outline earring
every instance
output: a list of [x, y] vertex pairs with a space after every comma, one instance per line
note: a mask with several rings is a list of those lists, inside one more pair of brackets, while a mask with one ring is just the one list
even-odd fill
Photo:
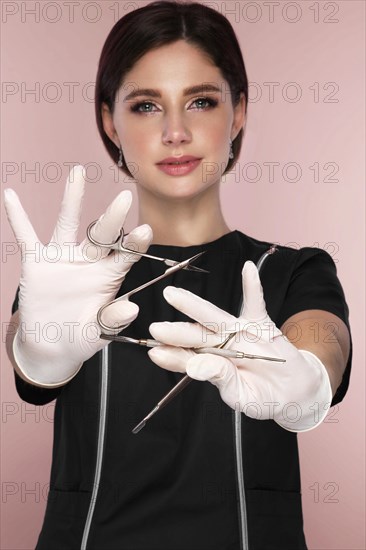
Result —
[[230, 140], [230, 146], [229, 159], [233, 159], [234, 157], [233, 147], [233, 143], [231, 139]]
[[123, 159], [122, 154], [122, 150], [120, 147], [119, 152], [119, 159], [117, 164], [119, 168], [123, 167]]

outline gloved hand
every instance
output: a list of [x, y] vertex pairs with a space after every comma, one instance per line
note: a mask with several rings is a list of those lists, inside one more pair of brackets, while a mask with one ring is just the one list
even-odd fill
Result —
[[[310, 430], [320, 424], [325, 417], [332, 399], [332, 394], [329, 376], [322, 362], [312, 352], [297, 349], [275, 325], [268, 315], [257, 268], [253, 262], [246, 261], [242, 273], [244, 307], [241, 316], [237, 318], [207, 301], [184, 289], [167, 286], [163, 292], [165, 298], [171, 305], [198, 322], [156, 322], [149, 325], [152, 337], [166, 345], [152, 348], [148, 352], [150, 358], [158, 365], [168, 370], [185, 373], [197, 380], [208, 380], [217, 387], [224, 402], [234, 409], [238, 409], [250, 417], [258, 419], [272, 419], [287, 430], [295, 432]], [[211, 347], [221, 343], [232, 331], [239, 331], [225, 347], [247, 353], [286, 359], [284, 363], [254, 359], [230, 359], [209, 353], [196, 354], [190, 347]]]
[[[14, 358], [24, 378], [35, 385], [46, 387], [56, 387], [64, 384], [74, 377], [84, 362], [110, 342], [99, 338], [101, 331], [96, 320], [98, 309], [115, 297], [126, 275], [134, 263], [140, 259], [139, 255], [105, 249], [91, 244], [86, 237], [80, 245], [76, 243], [85, 184], [85, 171], [80, 164], [72, 169], [67, 180], [60, 212], [50, 243], [46, 246], [40, 242], [27, 215], [22, 206], [16, 193], [11, 188], [4, 191], [7, 216], [21, 251], [21, 269], [19, 299], [19, 312], [20, 324], [13, 343]], [[124, 223], [132, 201], [131, 191], [125, 190], [116, 197], [92, 229], [93, 238], [102, 243], [110, 243], [116, 240]], [[136, 304], [123, 300], [107, 307], [102, 314], [102, 321], [110, 327], [130, 323], [137, 317], [139, 309]], [[152, 238], [152, 229], [146, 224], [136, 228], [127, 235], [123, 242], [124, 246], [146, 253]]]

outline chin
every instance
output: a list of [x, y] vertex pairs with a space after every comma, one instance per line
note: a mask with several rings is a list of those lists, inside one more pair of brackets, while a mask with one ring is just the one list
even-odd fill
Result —
[[157, 187], [156, 185], [152, 186], [144, 186], [144, 189], [148, 192], [161, 199], [170, 200], [177, 200], [190, 199], [196, 197], [205, 191], [209, 186], [201, 184], [202, 182], [196, 183], [186, 180], [184, 182], [182, 177], [178, 183], [178, 178], [169, 178], [166, 185], [162, 185], [162, 180], [160, 180], [160, 185]]

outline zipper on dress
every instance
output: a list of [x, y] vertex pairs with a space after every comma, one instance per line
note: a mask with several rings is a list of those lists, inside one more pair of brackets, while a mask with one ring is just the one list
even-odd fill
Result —
[[[240, 410], [235, 410], [232, 415], [235, 447], [235, 458], [238, 493], [238, 508], [239, 524], [240, 546], [240, 550], [249, 550], [248, 536], [247, 517], [245, 493], [244, 475], [243, 468], [242, 437], [241, 419], [242, 419]], [[256, 265], [259, 273], [261, 271], [263, 264], [268, 257], [278, 250], [277, 246], [273, 244], [259, 259]], [[239, 308], [239, 316], [241, 315], [243, 306], [243, 296]]]
[[109, 375], [109, 346], [107, 346], [101, 350], [100, 379], [100, 406], [98, 432], [97, 452], [96, 465], [93, 483], [93, 489], [83, 533], [81, 545], [81, 550], [86, 550], [97, 497], [98, 493], [101, 475], [102, 467], [103, 454], [105, 439], [106, 418]]

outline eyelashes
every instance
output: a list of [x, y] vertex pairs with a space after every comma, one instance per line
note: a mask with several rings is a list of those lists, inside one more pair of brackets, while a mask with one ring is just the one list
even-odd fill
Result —
[[[141, 107], [148, 106], [156, 107], [154, 103], [150, 101], [146, 100], [147, 101], [142, 101], [135, 104], [130, 107], [130, 111], [139, 114], [150, 114], [158, 111], [148, 110], [141, 110]], [[206, 107], [201, 107], [196, 110], [201, 111], [205, 111], [214, 108], [218, 105], [218, 100], [213, 98], [205, 97], [201, 97], [194, 100], [191, 105], [197, 104], [198, 102], [202, 102], [206, 103]]]

